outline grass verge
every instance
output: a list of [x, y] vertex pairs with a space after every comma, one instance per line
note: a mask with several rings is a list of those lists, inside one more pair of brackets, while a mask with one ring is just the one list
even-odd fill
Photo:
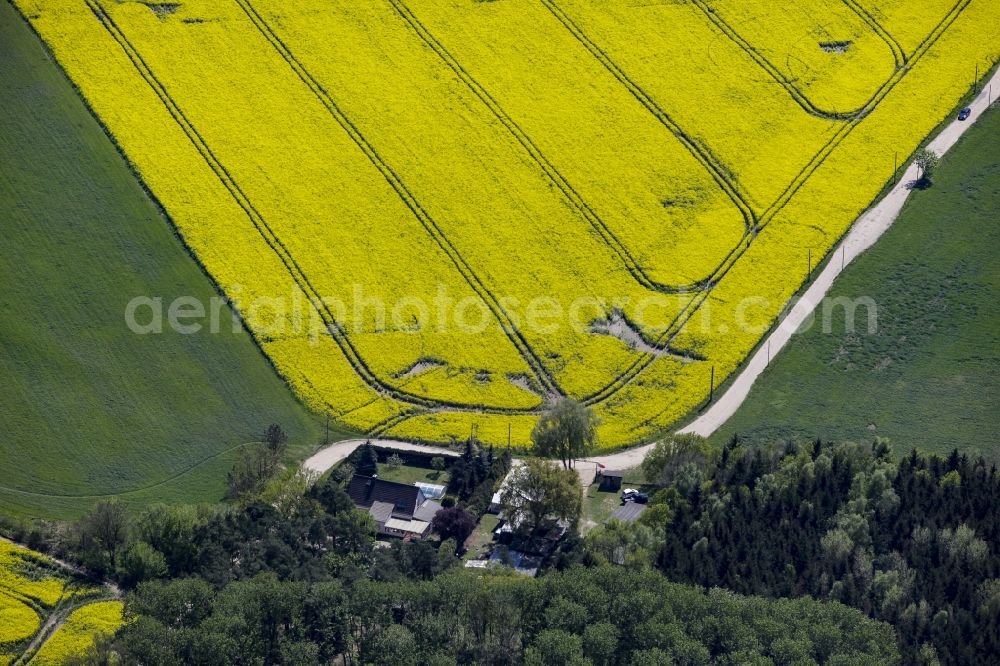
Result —
[[955, 447], [996, 457], [992, 437], [1000, 425], [994, 397], [1000, 385], [1000, 319], [996, 306], [1000, 293], [1000, 264], [995, 253], [1000, 241], [997, 213], [1000, 208], [1000, 112], [994, 108], [981, 118], [942, 161], [932, 188], [913, 192], [893, 227], [837, 279], [829, 297], [872, 298], [877, 307], [877, 332], [869, 336], [862, 326], [856, 333], [847, 333], [842, 309], [838, 310], [829, 333], [818, 327], [797, 334], [761, 376], [740, 410], [711, 438], [719, 444], [737, 433], [753, 442], [820, 437], [835, 440], [867, 440], [877, 435], [891, 438], [900, 450], [915, 447], [941, 453]]
[[265, 425], [277, 421], [289, 434], [293, 456], [307, 453], [323, 438], [323, 425], [300, 405], [242, 327], [232, 330], [230, 310], [224, 309], [220, 331], [184, 335], [164, 329], [162, 334], [136, 335], [125, 325], [125, 307], [136, 295], [162, 299], [165, 308], [177, 297], [190, 296], [207, 305], [218, 292], [200, 269], [35, 34], [8, 2], [0, 2], [0, 147], [0, 206], [4, 221], [4, 242], [0, 244], [0, 273], [6, 277], [0, 295], [0, 427], [0, 513], [68, 519], [87, 511], [99, 498], [118, 495], [135, 504], [157, 501], [216, 501], [223, 495], [225, 475], [240, 444], [260, 439]]

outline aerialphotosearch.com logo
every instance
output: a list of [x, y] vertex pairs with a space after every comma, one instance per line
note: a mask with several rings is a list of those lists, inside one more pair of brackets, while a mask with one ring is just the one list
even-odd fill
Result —
[[803, 320], [798, 332], [810, 331], [819, 320], [823, 333], [876, 334], [879, 308], [870, 296], [827, 298], [817, 305], [794, 299], [783, 306], [762, 296], [747, 296], [730, 309], [717, 306], [708, 298], [695, 307], [696, 294], [652, 294], [639, 298], [602, 298], [587, 294], [575, 298], [544, 296], [527, 299], [500, 297], [489, 303], [476, 296], [455, 297], [447, 285], [439, 285], [434, 297], [403, 296], [392, 301], [368, 293], [364, 285], [355, 284], [348, 299], [336, 297], [310, 298], [297, 288], [287, 295], [246, 297], [240, 284], [228, 288], [229, 299], [216, 295], [206, 301], [193, 296], [180, 296], [168, 301], [160, 296], [136, 296], [125, 305], [125, 323], [132, 332], [142, 335], [159, 334], [169, 331], [183, 335], [241, 330], [245, 325], [262, 339], [304, 335], [315, 344], [335, 326], [344, 334], [400, 332], [407, 333], [433, 332], [477, 336], [492, 327], [514, 328], [525, 334], [551, 336], [566, 332], [612, 335], [634, 346], [643, 346], [663, 331], [674, 330], [680, 325], [703, 338], [736, 334], [763, 335], [777, 320]]

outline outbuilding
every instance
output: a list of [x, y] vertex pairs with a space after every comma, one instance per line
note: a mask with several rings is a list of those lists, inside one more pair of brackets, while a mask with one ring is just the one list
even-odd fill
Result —
[[624, 472], [619, 470], [611, 470], [598, 468], [598, 477], [600, 481], [600, 490], [605, 491], [617, 491], [621, 489], [623, 481]]

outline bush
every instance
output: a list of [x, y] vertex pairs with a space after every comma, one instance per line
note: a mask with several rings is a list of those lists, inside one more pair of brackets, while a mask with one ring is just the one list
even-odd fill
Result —
[[476, 518], [462, 507], [452, 507], [440, 510], [434, 517], [431, 527], [432, 531], [444, 540], [453, 539], [460, 544], [464, 543], [476, 526]]

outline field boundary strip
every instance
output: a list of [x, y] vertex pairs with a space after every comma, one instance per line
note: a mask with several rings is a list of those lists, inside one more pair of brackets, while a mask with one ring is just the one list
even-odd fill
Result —
[[[609, 248], [617, 254], [635, 280], [644, 288], [661, 293], [678, 294], [693, 293], [705, 287], [711, 277], [687, 285], [668, 285], [655, 281], [648, 276], [640, 263], [600, 216], [536, 144], [529, 134], [513, 119], [492, 95], [450, 52], [416, 16], [403, 0], [389, 0], [396, 11], [414, 32], [487, 108], [524, 150], [577, 213], [591, 225]], [[739, 207], [745, 225], [749, 230], [751, 223], [746, 211]]]
[[[775, 65], [704, 0], [692, 0], [692, 2], [722, 34], [735, 44], [788, 93], [799, 106], [810, 115], [828, 120], [848, 121], [862, 114], [877, 93], [858, 109], [844, 112], [831, 111], [817, 107], [806, 94], [778, 69]], [[906, 64], [906, 58], [900, 45], [876, 20], [853, 0], [843, 0], [843, 3], [868, 25], [872, 30], [889, 48], [892, 53], [895, 65], [894, 73]]]
[[381, 379], [372, 371], [293, 257], [234, 179], [220, 162], [197, 130], [114, 20], [96, 0], [84, 0], [97, 19], [123, 50], [140, 75], [157, 96], [233, 199], [247, 215], [254, 227], [283, 264], [291, 277], [307, 297], [323, 320], [326, 328], [358, 376], [372, 389], [404, 403], [427, 408], [447, 408], [451, 410], [490, 414], [515, 415], [540, 413], [540, 408], [511, 408], [469, 403], [455, 403], [444, 400], [426, 398], [398, 388]]
[[297, 76], [313, 94], [376, 168], [423, 227], [450, 259], [464, 279], [483, 301], [487, 303], [507, 336], [518, 350], [546, 392], [559, 395], [564, 393], [497, 299], [479, 277], [430, 214], [426, 211], [406, 184], [386, 162], [370, 142], [275, 32], [248, 0], [235, 0], [254, 26], [288, 64]]

